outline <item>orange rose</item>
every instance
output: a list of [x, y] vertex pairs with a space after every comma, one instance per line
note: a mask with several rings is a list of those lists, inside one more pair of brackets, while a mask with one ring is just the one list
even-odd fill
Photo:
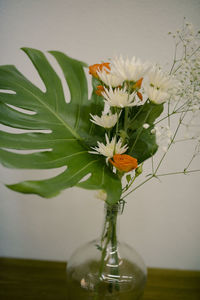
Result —
[[128, 172], [132, 170], [137, 168], [138, 164], [137, 163], [137, 159], [134, 158], [128, 155], [124, 154], [115, 154], [112, 159], [109, 159], [109, 162], [116, 167], [119, 171]]
[[104, 68], [106, 72], [109, 73], [108, 69], [109, 71], [110, 69], [110, 63], [107, 62], [107, 63], [96, 64], [89, 66], [89, 74], [90, 74], [95, 77], [98, 78], [97, 70], [98, 71], [102, 71]]
[[102, 85], [98, 85], [96, 90], [95, 93], [99, 96], [100, 96], [103, 94], [101, 93], [105, 91], [103, 86]]

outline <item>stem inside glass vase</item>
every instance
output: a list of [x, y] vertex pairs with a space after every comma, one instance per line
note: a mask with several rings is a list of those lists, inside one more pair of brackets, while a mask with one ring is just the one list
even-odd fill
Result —
[[146, 281], [147, 271], [144, 263], [142, 259], [134, 249], [129, 245], [118, 240], [118, 230], [119, 226], [118, 217], [123, 211], [123, 203], [118, 202], [116, 205], [105, 205], [105, 216], [103, 230], [100, 239], [96, 239], [84, 244], [76, 250], [68, 261], [67, 270], [67, 290], [68, 300], [72, 300], [76, 299], [83, 300], [137, 300], [141, 299]]
[[[99, 248], [101, 252], [101, 257], [99, 269], [99, 279], [98, 290], [101, 286], [101, 282], [106, 280], [108, 282], [107, 289], [109, 293], [113, 293], [115, 291], [120, 291], [120, 286], [118, 281], [119, 279], [119, 260], [118, 245], [118, 241], [117, 236], [118, 232], [117, 228], [118, 214], [121, 210], [121, 204], [116, 204], [114, 205], [105, 205], [106, 214], [104, 224], [103, 230], [101, 238], [101, 244]], [[94, 300], [98, 299], [98, 297]]]

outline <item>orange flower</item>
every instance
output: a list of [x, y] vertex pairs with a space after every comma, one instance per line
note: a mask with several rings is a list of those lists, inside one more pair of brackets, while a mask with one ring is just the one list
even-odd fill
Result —
[[110, 63], [107, 62], [107, 63], [96, 64], [89, 66], [89, 74], [90, 74], [95, 77], [98, 78], [97, 70], [98, 71], [102, 71], [104, 68], [106, 72], [109, 73], [108, 69], [109, 71], [110, 69]]
[[142, 76], [133, 86], [134, 89], [140, 89], [142, 84], [143, 78]]
[[103, 94], [101, 93], [105, 91], [103, 86], [102, 85], [98, 85], [96, 90], [95, 93], [99, 96], [100, 96]]
[[124, 154], [116, 154], [113, 156], [113, 160], [111, 159], [109, 159], [109, 162], [116, 167], [119, 171], [128, 172], [132, 170], [137, 168], [138, 164], [137, 163], [137, 159], [134, 158], [128, 155]]

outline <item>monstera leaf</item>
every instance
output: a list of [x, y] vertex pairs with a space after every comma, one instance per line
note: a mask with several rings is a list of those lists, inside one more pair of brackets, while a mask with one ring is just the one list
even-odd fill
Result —
[[[82, 188], [91, 189], [105, 189], [108, 195], [107, 202], [111, 204], [116, 202], [120, 199], [121, 191], [121, 183], [117, 176], [106, 166], [104, 157], [87, 153], [90, 145], [96, 145], [96, 141], [100, 139], [93, 124], [89, 121], [89, 113], [98, 114], [102, 109], [103, 103], [99, 97], [93, 93], [89, 101], [87, 83], [83, 68], [87, 66], [84, 63], [73, 59], [60, 52], [54, 51], [49, 52], [55, 57], [63, 72], [69, 88], [71, 98], [69, 104], [65, 100], [61, 81], [42, 52], [34, 49], [25, 48], [21, 49], [28, 55], [39, 74], [46, 88], [45, 92], [42, 91], [23, 76], [14, 66], [8, 65], [0, 67], [0, 117], [1, 123], [7, 126], [22, 129], [30, 130], [30, 132], [24, 133], [11, 133], [4, 131], [0, 131], [0, 160], [3, 165], [10, 168], [31, 169], [44, 169], [57, 168], [66, 166], [65, 170], [57, 176], [44, 180], [26, 181], [7, 186], [11, 189], [23, 193], [34, 193], [47, 198], [55, 196], [62, 190], [77, 185]], [[13, 151], [16, 150], [38, 150], [26, 154]], [[83, 181], [86, 175], [90, 177]], [[42, 132], [33, 132], [37, 130]]]

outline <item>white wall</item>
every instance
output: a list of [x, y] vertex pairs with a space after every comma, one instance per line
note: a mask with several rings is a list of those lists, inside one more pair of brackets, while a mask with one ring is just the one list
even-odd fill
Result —
[[[167, 35], [168, 31], [174, 31], [182, 24], [184, 16], [196, 26], [200, 26], [200, 0], [194, 0], [88, 0], [0, 0], [0, 64], [14, 64], [27, 76], [36, 83], [41, 85], [37, 75], [27, 58], [19, 48], [24, 46], [37, 48], [44, 51], [49, 50], [60, 50], [75, 58], [85, 61], [91, 64], [120, 53], [130, 56], [134, 55], [142, 59], [160, 63], [164, 65], [171, 59], [173, 52], [173, 43]], [[26, 195], [13, 192], [6, 188], [3, 183], [13, 183], [25, 179], [44, 178], [52, 175], [54, 171], [19, 171], [0, 167], [0, 256], [4, 256], [59, 260], [66, 260], [75, 248], [83, 242], [90, 240], [99, 234], [102, 223], [103, 202], [94, 198], [94, 193], [76, 188], [68, 189], [55, 198], [51, 199], [44, 199], [34, 195]], [[129, 197], [127, 207], [124, 214], [121, 218], [121, 234], [126, 241], [136, 248], [144, 258], [148, 266], [173, 268], [200, 269], [200, 257], [199, 214], [200, 208], [199, 185], [200, 173], [187, 176], [181, 175], [164, 177], [161, 184], [155, 180], [145, 185]], [[179, 166], [189, 158], [190, 145], [186, 144], [170, 154], [169, 159], [163, 167], [164, 171], [180, 170]], [[146, 169], [151, 166], [147, 162]]]

